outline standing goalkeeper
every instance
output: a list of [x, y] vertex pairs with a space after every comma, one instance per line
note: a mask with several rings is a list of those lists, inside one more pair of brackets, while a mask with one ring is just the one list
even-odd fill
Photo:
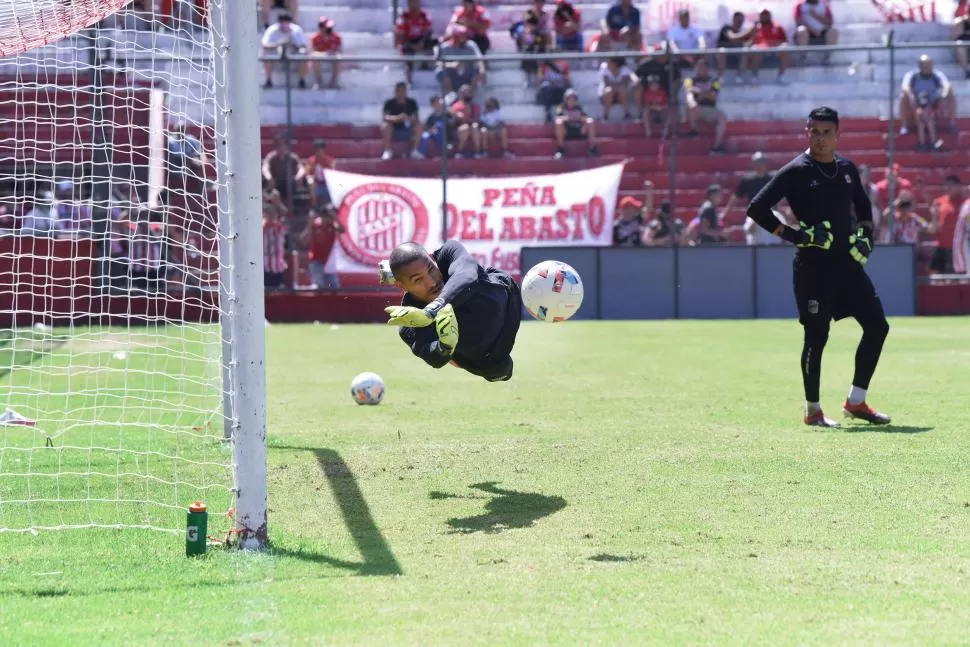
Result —
[[392, 251], [389, 261], [380, 262], [380, 282], [395, 285], [406, 292], [401, 305], [386, 308], [390, 325], [401, 326], [400, 336], [416, 355], [436, 369], [450, 363], [491, 382], [510, 380], [513, 371], [512, 350], [522, 317], [522, 305], [519, 287], [510, 275], [494, 268], [480, 266], [458, 241], [449, 241], [430, 255], [419, 243], [404, 243]]
[[[837, 427], [838, 423], [824, 416], [819, 400], [821, 361], [831, 321], [851, 316], [860, 323], [863, 333], [856, 353], [854, 379], [842, 411], [848, 416], [877, 424], [888, 424], [891, 418], [867, 406], [866, 394], [889, 328], [880, 300], [864, 268], [872, 249], [871, 204], [854, 163], [834, 152], [840, 136], [838, 112], [821, 106], [810, 113], [806, 127], [809, 149], [784, 166], [750, 203], [746, 214], [764, 228], [797, 246], [794, 264], [794, 291], [804, 336], [801, 364], [806, 401], [805, 425]], [[785, 197], [802, 227], [795, 229], [779, 223], [770, 209]]]

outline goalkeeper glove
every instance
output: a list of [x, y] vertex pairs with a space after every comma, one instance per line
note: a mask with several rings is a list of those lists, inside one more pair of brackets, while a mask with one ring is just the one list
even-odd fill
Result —
[[451, 304], [447, 304], [439, 310], [434, 320], [435, 327], [438, 335], [439, 345], [446, 355], [450, 356], [454, 351], [459, 340], [459, 331], [457, 318]]
[[852, 258], [858, 262], [864, 265], [868, 262], [868, 258], [871, 254], [872, 250], [872, 244], [870, 236], [863, 227], [859, 227], [856, 234], [852, 234], [849, 239], [850, 246], [849, 251]]
[[831, 225], [829, 221], [823, 221], [822, 223], [808, 227], [804, 222], [800, 222], [800, 226], [801, 242], [795, 243], [799, 247], [814, 247], [826, 250], [830, 248], [834, 238], [831, 232]]
[[391, 306], [384, 309], [389, 316], [388, 325], [392, 325], [415, 328], [430, 326], [434, 320], [434, 315], [426, 309], [418, 308], [410, 306]]
[[395, 283], [395, 279], [389, 265], [389, 261], [385, 260], [379, 262], [378, 268], [379, 272], [379, 282], [382, 284], [392, 285]]

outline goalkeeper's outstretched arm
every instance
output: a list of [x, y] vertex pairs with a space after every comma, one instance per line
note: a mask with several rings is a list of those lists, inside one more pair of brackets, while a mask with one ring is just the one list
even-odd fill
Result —
[[440, 368], [446, 365], [451, 358], [451, 351], [441, 344], [433, 326], [420, 328], [403, 327], [399, 329], [399, 336], [408, 345], [415, 356], [419, 357], [426, 363], [434, 368]]

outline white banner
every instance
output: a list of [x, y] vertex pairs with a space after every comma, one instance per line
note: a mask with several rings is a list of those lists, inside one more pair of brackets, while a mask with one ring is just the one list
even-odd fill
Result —
[[[478, 261], [519, 276], [519, 254], [522, 246], [607, 246], [612, 244], [612, 231], [618, 191], [624, 164], [620, 163], [583, 171], [543, 176], [495, 178], [454, 178], [447, 181], [447, 238], [461, 240]], [[442, 244], [442, 180], [436, 179], [372, 176], [326, 169], [325, 178], [334, 203], [339, 206], [339, 218], [345, 229], [334, 249], [335, 271], [342, 273], [376, 273], [376, 267], [399, 244], [414, 240], [432, 251]]]

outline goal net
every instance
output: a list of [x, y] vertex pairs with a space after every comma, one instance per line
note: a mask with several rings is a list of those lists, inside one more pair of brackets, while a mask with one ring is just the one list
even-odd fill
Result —
[[[258, 178], [258, 154], [238, 168], [246, 152], [233, 156], [232, 143], [242, 118], [259, 118], [252, 91], [233, 87], [236, 72], [256, 78], [255, 16], [249, 11], [250, 31], [226, 9], [235, 0], [0, 0], [0, 269], [0, 532], [122, 526], [184, 532], [186, 507], [197, 499], [208, 504], [213, 532], [232, 529], [219, 515], [245, 506], [239, 522], [248, 543], [265, 541], [265, 457], [254, 442], [266, 443], [259, 412], [242, 421], [233, 409], [242, 396], [262, 407], [261, 376], [236, 370], [262, 350], [262, 341], [239, 338], [240, 330], [255, 335], [248, 318], [262, 317], [261, 277], [241, 293], [242, 258], [258, 255], [258, 236], [237, 236], [259, 222], [232, 206], [240, 182]], [[251, 500], [244, 505], [237, 496], [246, 478]], [[228, 105], [241, 92], [251, 92], [247, 105]], [[235, 49], [253, 60], [230, 61], [225, 53]]]

